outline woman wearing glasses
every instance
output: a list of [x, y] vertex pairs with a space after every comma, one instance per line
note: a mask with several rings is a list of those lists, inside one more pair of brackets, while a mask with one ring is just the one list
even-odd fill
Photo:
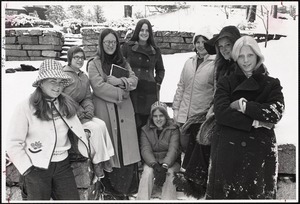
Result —
[[[95, 115], [105, 121], [112, 141], [115, 152], [113, 159], [113, 172], [105, 172], [105, 176], [103, 182], [106, 190], [110, 192], [113, 196], [111, 199], [128, 199], [128, 195], [137, 192], [132, 192], [133, 190], [137, 191], [138, 182], [137, 177], [137, 164], [141, 159], [139, 150], [133, 106], [130, 97], [130, 92], [136, 88], [138, 80], [130, 66], [123, 57], [120, 49], [120, 45], [118, 37], [115, 31], [111, 29], [105, 29], [100, 33], [98, 44], [98, 50], [95, 57], [89, 60], [87, 66], [88, 74], [93, 92], [93, 100], [95, 107]], [[112, 64], [120, 66], [128, 70], [128, 76], [123, 76], [118, 78], [110, 74]]]
[[135, 28], [133, 35], [129, 41], [122, 46], [123, 55], [131, 65], [132, 69], [135, 73], [139, 80], [138, 84], [136, 89], [130, 93], [131, 98], [134, 107], [137, 126], [138, 135], [140, 136], [141, 127], [145, 125], [150, 114], [151, 105], [156, 101], [159, 100], [159, 93], [160, 87], [164, 77], [165, 71], [161, 54], [160, 49], [155, 45], [154, 38], [151, 23], [146, 19], [140, 19]]
[[90, 132], [90, 146], [98, 152], [91, 152], [96, 155], [96, 159], [93, 161], [94, 163], [95, 176], [94, 181], [95, 182], [97, 177], [99, 179], [104, 177], [104, 173], [103, 170], [108, 171], [112, 171], [112, 161], [111, 157], [114, 155], [114, 151], [110, 137], [104, 121], [94, 116], [94, 105], [92, 101], [92, 96], [90, 88], [90, 83], [88, 77], [84, 72], [80, 70], [83, 66], [85, 57], [84, 51], [78, 46], [72, 46], [68, 51], [67, 55], [68, 65], [63, 68], [64, 73], [65, 73], [72, 78], [71, 83], [62, 91], [70, 96], [75, 100], [79, 108], [77, 111], [77, 115], [83, 125], [83, 127], [86, 131]]

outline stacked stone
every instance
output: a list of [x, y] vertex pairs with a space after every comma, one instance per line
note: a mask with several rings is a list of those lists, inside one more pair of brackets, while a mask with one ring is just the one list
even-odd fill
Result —
[[63, 36], [61, 32], [57, 30], [49, 28], [15, 28], [11, 29], [5, 29], [5, 47], [6, 61], [31, 61], [49, 59], [59, 59], [61, 54], [62, 48], [64, 41]]
[[[162, 54], [170, 54], [179, 53], [192, 52], [193, 46], [192, 41], [194, 34], [193, 32], [189, 32], [167, 31], [154, 31], [154, 39], [157, 45], [161, 50]], [[102, 30], [107, 27], [85, 27], [81, 29], [83, 49], [85, 52], [87, 58], [93, 56], [97, 50], [98, 42], [99, 35]], [[133, 33], [129, 34], [125, 40], [124, 38], [127, 31], [126, 29], [118, 28], [113, 28], [117, 33], [121, 43], [125, 42], [125, 41], [129, 40]]]

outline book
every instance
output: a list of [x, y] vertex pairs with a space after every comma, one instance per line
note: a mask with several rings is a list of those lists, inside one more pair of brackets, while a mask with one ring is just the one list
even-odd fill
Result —
[[115, 64], [112, 64], [111, 66], [110, 75], [114, 76], [118, 78], [123, 77], [129, 77], [129, 71], [125, 68]]

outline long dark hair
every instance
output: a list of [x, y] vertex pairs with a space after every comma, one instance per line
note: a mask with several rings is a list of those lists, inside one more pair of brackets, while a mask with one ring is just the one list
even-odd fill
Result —
[[[218, 81], [220, 77], [227, 75], [228, 75], [234, 71], [234, 62], [231, 58], [228, 60], [225, 59], [221, 53], [218, 46], [218, 42], [216, 42], [215, 44], [216, 54], [217, 52], [215, 59], [215, 63], [216, 77], [216, 81]], [[232, 43], [232, 47], [237, 39], [228, 37], [226, 38]]]
[[[100, 34], [98, 41], [98, 47], [96, 55], [99, 56], [100, 59], [102, 63], [113, 64], [111, 63], [117, 64], [124, 67], [126, 62], [121, 51], [120, 46], [119, 40], [118, 36], [115, 31], [109, 28], [102, 30], [102, 32]], [[105, 53], [103, 46], [103, 39], [110, 33], [114, 35], [116, 39], [117, 43], [115, 52], [113, 55], [109, 55]]]
[[155, 43], [153, 33], [152, 26], [149, 20], [145, 19], [142, 19], [138, 21], [135, 28], [133, 35], [130, 40], [131, 41], [137, 41], [138, 43], [139, 39], [139, 33], [143, 25], [143, 24], [147, 24], [148, 26], [149, 34], [149, 38], [147, 39], [147, 43], [155, 48], [157, 48], [156, 44]]
[[[51, 119], [51, 109], [47, 101], [47, 96], [45, 95], [40, 87], [37, 87], [35, 91], [31, 94], [30, 99], [30, 103], [35, 109], [36, 110], [34, 114], [38, 118], [44, 121], [52, 120]], [[61, 93], [57, 98], [57, 99], [59, 103], [59, 111], [62, 115], [68, 117], [66, 118], [70, 118], [76, 115], [77, 113], [78, 106], [77, 106], [75, 101], [69, 96], [63, 93]]]

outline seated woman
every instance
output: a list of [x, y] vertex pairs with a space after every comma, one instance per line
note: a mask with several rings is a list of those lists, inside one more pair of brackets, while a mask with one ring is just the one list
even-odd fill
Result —
[[180, 155], [180, 151], [179, 147], [180, 143], [179, 137], [180, 133], [179, 128], [170, 118], [167, 112], [167, 105], [161, 102], [157, 101], [151, 107], [150, 115], [147, 124], [141, 128], [141, 155], [145, 162], [143, 171], [139, 185], [137, 200], [150, 200], [153, 188], [153, 184], [155, 184], [162, 187], [162, 193], [161, 200], [176, 200], [176, 188], [173, 184], [173, 173], [179, 171], [180, 165], [177, 161]]
[[90, 143], [92, 152], [91, 153], [94, 158], [93, 163], [98, 165], [94, 165], [95, 173], [98, 178], [103, 178], [104, 174], [103, 170], [112, 171], [111, 157], [114, 155], [114, 150], [106, 125], [104, 121], [94, 116], [94, 105], [92, 101], [92, 97], [88, 75], [79, 69], [83, 67], [85, 56], [84, 52], [81, 48], [77, 46], [73, 46], [68, 50], [67, 57], [68, 61], [68, 65], [63, 68], [64, 73], [65, 73], [72, 78], [71, 82], [68, 86], [64, 88], [63, 92], [67, 94], [73, 98], [79, 107], [77, 115], [83, 125], [84, 130], [90, 133]]

